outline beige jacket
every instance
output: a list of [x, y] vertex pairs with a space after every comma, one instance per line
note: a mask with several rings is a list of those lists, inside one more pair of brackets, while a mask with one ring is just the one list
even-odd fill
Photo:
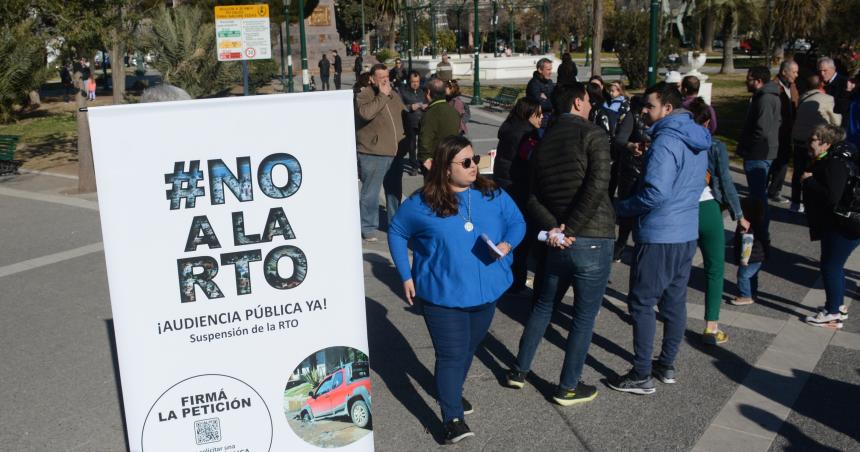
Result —
[[834, 112], [834, 108], [835, 102], [833, 97], [816, 89], [805, 92], [801, 97], [794, 125], [792, 131], [792, 138], [794, 141], [807, 142], [811, 136], [813, 129], [820, 124], [830, 124], [837, 125], [841, 124], [841, 115]]
[[373, 87], [365, 87], [356, 95], [356, 113], [358, 117], [357, 144], [357, 150], [361, 153], [394, 157], [397, 153], [399, 143], [404, 136], [404, 130], [401, 113], [405, 108], [400, 97], [397, 92], [393, 90], [387, 96], [379, 92]]

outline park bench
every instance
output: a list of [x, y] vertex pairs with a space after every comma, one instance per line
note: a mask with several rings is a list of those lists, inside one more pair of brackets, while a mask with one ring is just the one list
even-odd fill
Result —
[[523, 89], [508, 87], [502, 87], [498, 93], [493, 98], [485, 98], [484, 100], [491, 105], [502, 107], [512, 107], [521, 93]]
[[625, 74], [621, 67], [617, 67], [611, 66], [613, 67], [601, 67], [601, 76], [619, 76], [623, 78]]
[[18, 174], [18, 168], [23, 162], [19, 160], [14, 160], [14, 153], [15, 153], [19, 137], [11, 135], [0, 135], [0, 175], [11, 174]]

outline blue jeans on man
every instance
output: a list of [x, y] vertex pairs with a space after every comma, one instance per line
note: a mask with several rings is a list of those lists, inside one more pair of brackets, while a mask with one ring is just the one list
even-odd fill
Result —
[[646, 379], [651, 375], [652, 357], [656, 327], [656, 314], [653, 307], [657, 306], [663, 319], [664, 331], [661, 352], [658, 360], [661, 365], [672, 366], [678, 353], [686, 327], [686, 308], [687, 288], [697, 241], [693, 240], [685, 243], [665, 244], [637, 243], [634, 249], [634, 257], [630, 272], [629, 293], [627, 300], [630, 313], [633, 319], [634, 341], [634, 370], [639, 379]]
[[462, 393], [464, 383], [477, 348], [486, 335], [495, 312], [495, 302], [468, 308], [454, 308], [437, 305], [424, 301], [422, 306], [424, 319], [435, 350], [436, 360], [434, 372], [438, 400], [444, 423], [456, 419], [463, 419]]
[[[768, 191], [768, 179], [773, 160], [744, 160], [744, 170], [747, 180], [748, 188], [750, 197], [759, 200], [761, 203], [763, 215], [762, 222], [763, 235], [762, 239], [769, 243], [769, 216]], [[762, 231], [756, 231], [757, 233], [762, 234]]]
[[844, 266], [851, 254], [860, 244], [860, 239], [848, 239], [834, 229], [825, 233], [821, 239], [820, 269], [826, 297], [825, 308], [828, 314], [837, 314], [844, 301], [845, 283]]
[[539, 296], [520, 340], [516, 369], [524, 373], [529, 371], [538, 346], [545, 333], [552, 316], [571, 283], [574, 290], [573, 319], [566, 346], [564, 361], [559, 382], [561, 388], [571, 390], [575, 389], [579, 381], [590, 344], [595, 320], [600, 308], [611, 271], [614, 239], [598, 238], [577, 237], [576, 241], [566, 249], [550, 249], [547, 256], [545, 275]]
[[360, 207], [361, 232], [363, 238], [375, 237], [379, 226], [379, 195], [385, 176], [391, 165], [394, 157], [362, 153], [358, 152], [359, 176], [361, 182], [360, 197], [359, 201]]

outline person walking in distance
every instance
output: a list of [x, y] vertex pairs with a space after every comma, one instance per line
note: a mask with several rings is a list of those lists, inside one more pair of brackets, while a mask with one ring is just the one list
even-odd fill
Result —
[[773, 160], [778, 156], [781, 116], [781, 108], [780, 94], [783, 90], [777, 82], [771, 80], [769, 68], [762, 66], [757, 66], [749, 69], [746, 79], [747, 89], [752, 95], [744, 126], [737, 144], [737, 154], [745, 160], [743, 164], [750, 196], [759, 199], [763, 206], [763, 215], [761, 237], [766, 243], [770, 240], [769, 232], [768, 179]]
[[780, 87], [781, 120], [779, 130], [779, 145], [777, 157], [773, 162], [769, 175], [770, 183], [768, 190], [768, 196], [771, 201], [780, 204], [787, 204], [790, 200], [780, 195], [784, 184], [789, 162], [792, 156], [792, 130], [799, 100], [799, 96], [796, 84], [799, 68], [793, 60], [785, 60], [780, 66], [779, 74], [774, 80]]
[[[404, 136], [401, 113], [405, 107], [389, 82], [387, 66], [377, 63], [370, 70], [370, 86], [361, 89], [356, 96], [356, 114], [359, 124], [356, 131], [359, 169], [359, 176], [361, 181], [360, 198], [361, 232], [364, 241], [374, 242], [378, 240], [377, 231], [379, 224], [378, 210], [379, 206], [379, 194], [385, 175], [398, 151], [400, 142]], [[394, 216], [389, 211], [389, 221]]]
[[428, 106], [425, 97], [425, 92], [421, 85], [421, 77], [418, 72], [414, 71], [409, 74], [409, 82], [405, 88], [400, 90], [400, 96], [405, 106], [404, 119], [404, 123], [406, 131], [406, 139], [404, 143], [405, 149], [401, 153], [408, 156], [408, 167], [411, 175], [415, 175], [415, 173], [420, 164], [417, 158], [417, 142], [420, 124], [425, 110]]
[[530, 162], [532, 188], [527, 205], [529, 215], [541, 229], [549, 230], [548, 244], [551, 248], [546, 259], [546, 271], [539, 296], [520, 339], [516, 366], [508, 372], [507, 385], [521, 388], [553, 314], [570, 285], [574, 288], [573, 321], [568, 337], [560, 378], [553, 400], [564, 407], [593, 400], [598, 393], [595, 387], [579, 381], [591, 341], [594, 324], [604, 296], [612, 265], [615, 217], [608, 191], [610, 162], [609, 145], [602, 130], [588, 121], [591, 106], [585, 86], [577, 81], [555, 88], [553, 96], [560, 115], [555, 124], [548, 129]]
[[323, 54], [321, 59], [318, 64], [321, 83], [321, 89], [324, 91], [329, 89], [329, 85], [330, 71], [331, 64], [325, 54]]
[[333, 50], [332, 55], [334, 75], [334, 85], [336, 90], [341, 90], [341, 77], [343, 69], [343, 65], [342, 60], [337, 51], [338, 50]]
[[[636, 217], [634, 236], [635, 243], [627, 301], [633, 324], [633, 341], [634, 355], [633, 369], [626, 374], [610, 380], [610, 387], [619, 391], [640, 394], [653, 394], [656, 390], [651, 374], [665, 384], [676, 383], [675, 361], [686, 329], [686, 309], [687, 287], [698, 237], [699, 200], [705, 187], [708, 162], [708, 151], [712, 143], [709, 131], [694, 122], [691, 114], [681, 108], [682, 98], [676, 85], [661, 82], [645, 90], [645, 119], [650, 126], [651, 144], [645, 155], [645, 168], [636, 192], [630, 197], [617, 203], [617, 216]], [[664, 326], [663, 341], [659, 358], [652, 363], [656, 321], [655, 306], [660, 310]]]
[[[476, 156], [468, 139], [457, 134], [442, 140], [435, 149], [430, 175], [423, 188], [405, 200], [389, 229], [389, 249], [403, 285], [406, 301], [411, 305], [415, 302], [425, 321], [435, 352], [434, 373], [437, 399], [441, 410], [445, 443], [452, 444], [474, 435], [464, 420], [464, 415], [473, 412], [472, 404], [463, 397], [464, 386], [475, 352], [488, 331], [495, 311], [496, 303], [511, 283], [510, 252], [522, 239], [525, 227], [521, 213], [509, 196], [490, 180], [479, 175], [477, 169], [480, 158]], [[410, 268], [409, 253], [410, 244], [413, 257]]]

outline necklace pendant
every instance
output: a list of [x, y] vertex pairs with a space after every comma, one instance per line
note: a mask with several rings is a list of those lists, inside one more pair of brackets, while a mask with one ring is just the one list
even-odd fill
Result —
[[474, 228], [474, 226], [472, 222], [468, 221], [464, 224], [464, 228], [467, 232], [471, 232]]

